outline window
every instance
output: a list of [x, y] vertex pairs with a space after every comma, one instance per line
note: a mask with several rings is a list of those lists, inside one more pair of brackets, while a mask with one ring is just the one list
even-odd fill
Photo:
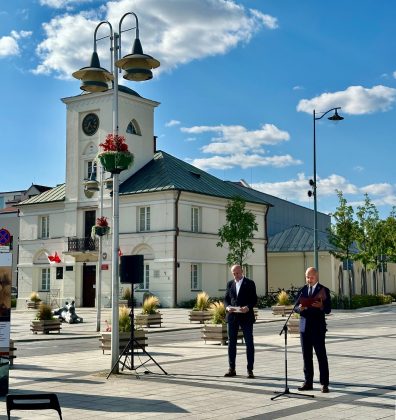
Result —
[[191, 274], [190, 272], [191, 280], [191, 290], [200, 290], [201, 288], [201, 268], [199, 264], [191, 264]]
[[150, 229], [150, 207], [141, 207], [139, 210], [139, 218], [140, 216], [139, 225], [139, 230], [142, 231], [149, 231]]
[[49, 268], [45, 268], [41, 270], [41, 291], [49, 291], [50, 287], [50, 270]]
[[150, 268], [149, 264], [145, 264], [147, 265], [144, 265], [144, 281], [138, 285], [138, 288], [142, 290], [149, 290], [150, 284]]
[[139, 135], [139, 136], [141, 135], [141, 131], [139, 126], [136, 120], [132, 119], [134, 120], [131, 120], [127, 127], [127, 128], [126, 132], [130, 134]]
[[247, 264], [243, 266], [244, 271], [244, 275], [245, 277], [253, 280], [253, 266], [251, 265], [247, 265]]
[[197, 207], [192, 207], [191, 210], [191, 231], [194, 232], [199, 232], [199, 208]]
[[97, 178], [97, 166], [96, 162], [92, 161], [88, 161], [87, 164], [87, 171], [86, 176], [87, 174], [87, 179], [92, 180], [96, 180]]
[[44, 216], [40, 217], [40, 228], [39, 226], [40, 232], [40, 238], [49, 238], [49, 216]]

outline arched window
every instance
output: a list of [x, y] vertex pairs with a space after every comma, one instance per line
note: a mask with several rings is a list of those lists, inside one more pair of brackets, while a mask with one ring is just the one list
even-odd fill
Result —
[[139, 125], [135, 119], [132, 119], [128, 125], [126, 132], [130, 134], [138, 135], [141, 136], [141, 131]]

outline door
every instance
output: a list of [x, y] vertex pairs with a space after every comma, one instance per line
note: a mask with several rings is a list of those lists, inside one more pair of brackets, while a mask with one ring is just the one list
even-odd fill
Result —
[[84, 237], [86, 238], [91, 237], [91, 231], [93, 225], [94, 227], [96, 220], [96, 213], [94, 210], [90, 210], [85, 212], [84, 229]]
[[95, 307], [95, 302], [96, 288], [95, 290], [96, 282], [96, 266], [94, 265], [86, 266], [88, 265], [83, 265], [83, 284], [82, 307]]

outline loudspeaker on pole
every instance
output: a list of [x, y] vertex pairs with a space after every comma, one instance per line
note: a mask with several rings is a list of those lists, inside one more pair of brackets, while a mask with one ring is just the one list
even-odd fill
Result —
[[144, 255], [121, 255], [120, 270], [120, 282], [125, 283], [134, 284], [143, 283], [144, 279]]

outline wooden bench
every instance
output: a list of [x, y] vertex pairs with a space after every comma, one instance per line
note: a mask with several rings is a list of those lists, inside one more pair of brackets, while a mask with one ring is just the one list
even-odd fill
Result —
[[62, 420], [62, 415], [60, 406], [59, 401], [56, 394], [52, 393], [46, 394], [8, 394], [6, 397], [6, 408], [7, 412], [8, 420], [10, 420], [10, 414], [11, 410], [43, 410], [52, 409], [57, 411], [61, 420]]

